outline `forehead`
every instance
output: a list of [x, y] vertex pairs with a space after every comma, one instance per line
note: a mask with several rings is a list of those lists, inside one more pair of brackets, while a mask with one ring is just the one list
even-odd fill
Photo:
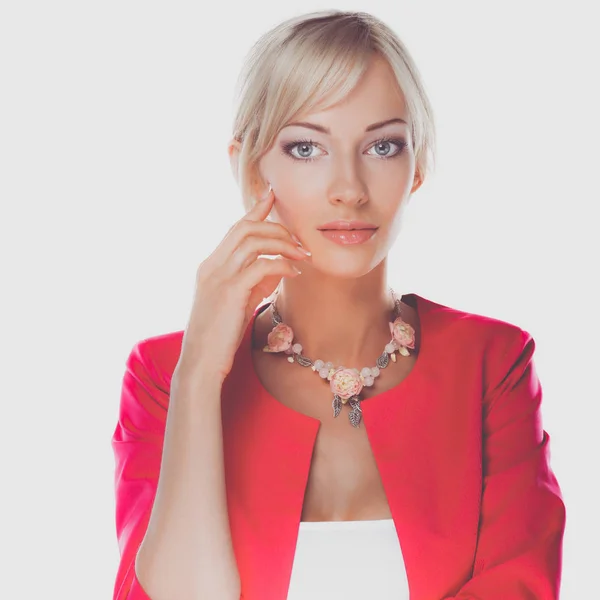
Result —
[[392, 68], [386, 60], [382, 57], [375, 55], [370, 61], [367, 68], [354, 89], [341, 100], [332, 105], [327, 105], [327, 98], [322, 99], [313, 109], [296, 117], [294, 121], [306, 119], [321, 124], [327, 124], [334, 128], [336, 122], [352, 125], [362, 128], [370, 123], [396, 117], [400, 117], [409, 123], [409, 117], [407, 113], [405, 99]]

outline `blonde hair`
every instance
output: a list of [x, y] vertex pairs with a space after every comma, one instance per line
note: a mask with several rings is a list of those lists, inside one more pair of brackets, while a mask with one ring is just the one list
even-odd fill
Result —
[[236, 106], [232, 136], [241, 143], [237, 175], [245, 208], [251, 207], [258, 187], [267, 187], [260, 180], [257, 167], [260, 159], [269, 149], [280, 130], [298, 114], [311, 111], [320, 105], [325, 109], [340, 101], [355, 87], [368, 65], [374, 52], [386, 59], [394, 72], [404, 97], [410, 121], [416, 167], [423, 181], [435, 158], [435, 127], [432, 109], [415, 63], [400, 39], [386, 24], [368, 13], [336, 10], [325, 10], [302, 15], [286, 20], [262, 36], [252, 47], [247, 56], [236, 86]]

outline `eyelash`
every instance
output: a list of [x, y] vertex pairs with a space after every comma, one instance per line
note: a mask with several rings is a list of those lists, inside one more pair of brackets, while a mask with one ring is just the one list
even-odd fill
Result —
[[[309, 138], [304, 139], [299, 139], [289, 143], [282, 145], [282, 154], [289, 157], [293, 160], [301, 162], [313, 162], [317, 157], [299, 158], [291, 154], [291, 150], [295, 147], [302, 144], [309, 144], [315, 146], [319, 145], [313, 140]], [[406, 141], [400, 138], [386, 137], [377, 140], [370, 146], [371, 148], [377, 144], [389, 142], [398, 146], [399, 150], [394, 154], [390, 156], [380, 156], [377, 158], [384, 160], [388, 160], [402, 155], [407, 145]]]

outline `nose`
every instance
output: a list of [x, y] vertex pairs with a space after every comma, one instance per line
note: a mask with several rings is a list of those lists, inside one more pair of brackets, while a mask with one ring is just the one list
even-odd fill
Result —
[[360, 176], [356, 165], [349, 161], [343, 161], [343, 159], [339, 159], [335, 169], [334, 177], [330, 185], [328, 197], [331, 204], [362, 205], [368, 201], [368, 196], [366, 187]]

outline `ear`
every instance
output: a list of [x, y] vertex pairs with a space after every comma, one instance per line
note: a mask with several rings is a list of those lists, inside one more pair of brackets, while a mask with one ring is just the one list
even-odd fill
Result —
[[417, 169], [414, 176], [413, 181], [413, 186], [412, 186], [410, 194], [412, 195], [413, 193], [419, 189], [423, 182], [423, 179], [421, 174], [419, 170]]
[[228, 152], [230, 160], [230, 164], [234, 178], [238, 183], [238, 173], [239, 155], [241, 148], [241, 143], [237, 139], [233, 138], [229, 143], [228, 148]]

